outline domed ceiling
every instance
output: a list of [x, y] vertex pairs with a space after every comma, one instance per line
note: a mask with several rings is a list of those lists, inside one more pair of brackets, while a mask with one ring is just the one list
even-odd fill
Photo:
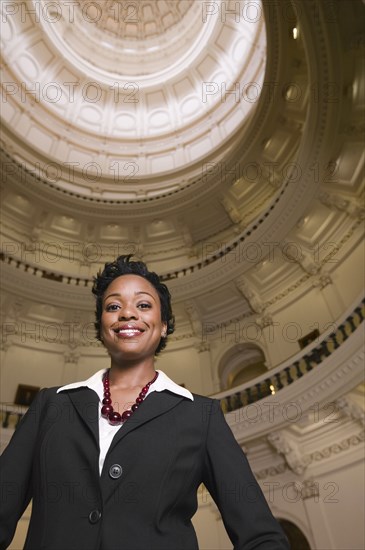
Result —
[[44, 0], [2, 4], [3, 99], [2, 104], [3, 211], [2, 216], [3, 259], [14, 259], [4, 266], [5, 310], [10, 310], [15, 296], [31, 288], [32, 298], [24, 310], [32, 311], [31, 301], [90, 314], [90, 279], [100, 266], [121, 253], [135, 253], [170, 281], [182, 338], [201, 334], [202, 323], [227, 323], [250, 316], [265, 324], [275, 308], [294, 300], [310, 286], [329, 284], [340, 250], [343, 260], [359, 239], [362, 215], [363, 153], [364, 73], [362, 50], [361, 2], [338, 3], [336, 9], [312, 2], [204, 2], [196, 0], [170, 0], [48, 2]]
[[[208, 9], [204, 3], [189, 1], [148, 1], [125, 3], [114, 1], [91, 2], [84, 1], [74, 3], [35, 3], [40, 13], [32, 18], [21, 10], [12, 17], [6, 17], [4, 55], [11, 70], [10, 81], [23, 83], [15, 94], [9, 86], [4, 113], [13, 133], [23, 141], [23, 151], [19, 151], [19, 160], [30, 167], [35, 157], [44, 159], [43, 176], [47, 177], [47, 161], [56, 162], [57, 185], [80, 195], [100, 195], [104, 198], [134, 199], [141, 196], [156, 196], [182, 188], [200, 176], [203, 158], [220, 159], [232, 147], [238, 130], [242, 133], [260, 94], [264, 75], [266, 43], [263, 16], [245, 22], [228, 16], [224, 18]], [[24, 141], [30, 151], [24, 152]]]

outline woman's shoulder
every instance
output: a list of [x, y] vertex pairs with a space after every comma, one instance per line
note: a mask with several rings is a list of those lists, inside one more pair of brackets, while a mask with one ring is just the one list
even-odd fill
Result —
[[193, 397], [194, 397], [194, 401], [198, 403], [209, 404], [212, 406], [217, 406], [217, 403], [219, 406], [219, 400], [216, 399], [211, 397], [202, 395], [200, 394], [192, 393]]
[[184, 400], [186, 404], [186, 406], [196, 414], [197, 412], [202, 415], [203, 418], [207, 418], [212, 414], [221, 413], [220, 401], [211, 397], [193, 393], [193, 401]]
[[40, 390], [37, 394], [35, 398], [35, 399], [42, 400], [46, 400], [56, 398], [59, 394], [57, 393], [58, 391], [61, 386], [54, 386], [50, 387], [45, 387], [41, 389]]
[[[32, 402], [31, 407], [45, 406], [45, 405], [56, 402], [57, 403], [61, 403], [65, 401], [69, 402], [68, 393], [70, 392], [65, 392], [59, 391], [62, 386], [54, 386], [50, 387], [46, 387], [41, 389], [36, 395]], [[84, 389], [89, 389], [87, 388], [81, 388]]]

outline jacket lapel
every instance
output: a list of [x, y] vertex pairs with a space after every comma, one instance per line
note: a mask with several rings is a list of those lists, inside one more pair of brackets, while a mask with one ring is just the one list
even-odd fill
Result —
[[99, 399], [96, 393], [92, 389], [85, 387], [74, 389], [66, 391], [79, 416], [91, 433], [99, 448]]
[[184, 397], [178, 395], [165, 390], [161, 392], [152, 392], [135, 412], [117, 432], [113, 439], [110, 447], [108, 453], [112, 451], [116, 444], [124, 438], [127, 434], [136, 429], [145, 423], [169, 411], [182, 401]]

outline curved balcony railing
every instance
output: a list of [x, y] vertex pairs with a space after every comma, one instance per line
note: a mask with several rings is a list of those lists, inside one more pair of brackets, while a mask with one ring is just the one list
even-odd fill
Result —
[[[86, 277], [81, 277], [64, 274], [60, 272], [51, 271], [47, 270], [43, 267], [36, 266], [33, 264], [24, 262], [21, 260], [1, 252], [0, 253], [0, 261], [8, 264], [20, 270], [35, 276], [51, 280], [65, 284], [78, 286], [91, 287], [93, 283], [93, 279]], [[167, 281], [185, 276], [199, 270], [221, 258], [232, 250], [232, 247], [227, 247], [224, 252], [218, 252], [196, 264], [177, 270], [173, 272], [160, 275], [160, 279], [163, 281]]]
[[[65, 284], [79, 286], [91, 287], [93, 284], [93, 279], [86, 277], [68, 275], [61, 272], [54, 271], [50, 271], [42, 267], [37, 266], [33, 264], [25, 262], [10, 255], [0, 252], [0, 261], [8, 264], [20, 270], [41, 278], [44, 278]], [[222, 257], [231, 252], [238, 245], [240, 241], [237, 241], [234, 246], [227, 246], [224, 250], [218, 251], [207, 258], [193, 265], [188, 266], [169, 273], [161, 274], [160, 279], [165, 282], [174, 279], [180, 278], [198, 271], [210, 264], [222, 259]]]
[[282, 389], [289, 386], [309, 372], [316, 368], [323, 360], [331, 355], [358, 328], [363, 321], [365, 316], [365, 298], [345, 320], [336, 329], [327, 336], [317, 345], [285, 367], [278, 368], [264, 377], [259, 377], [250, 385], [245, 384], [246, 387], [235, 391], [231, 390], [229, 394], [222, 397], [218, 395], [213, 397], [218, 398], [224, 413], [228, 413], [256, 402], [270, 395], [276, 394]]
[[10, 255], [0, 252], [0, 261], [36, 277], [43, 278], [57, 282], [67, 284], [78, 286], [92, 286], [94, 280], [87, 278], [67, 275], [60, 272], [49, 271], [42, 267], [37, 266], [33, 264], [25, 262]]

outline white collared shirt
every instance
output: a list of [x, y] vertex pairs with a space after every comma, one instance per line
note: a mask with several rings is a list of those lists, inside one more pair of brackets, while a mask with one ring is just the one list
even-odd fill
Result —
[[[99, 398], [99, 445], [100, 449], [99, 462], [99, 473], [101, 474], [106, 455], [116, 432], [123, 426], [119, 425], [114, 426], [109, 424], [107, 420], [101, 416], [101, 409], [104, 390], [103, 385], [102, 378], [107, 369], [102, 369], [86, 380], [69, 384], [59, 388], [56, 393], [68, 390], [83, 387], [87, 387], [95, 391]], [[194, 399], [190, 391], [172, 381], [166, 374], [157, 369], [159, 375], [156, 380], [149, 388], [146, 397], [154, 391], [160, 392], [166, 390], [189, 399], [193, 401]]]

